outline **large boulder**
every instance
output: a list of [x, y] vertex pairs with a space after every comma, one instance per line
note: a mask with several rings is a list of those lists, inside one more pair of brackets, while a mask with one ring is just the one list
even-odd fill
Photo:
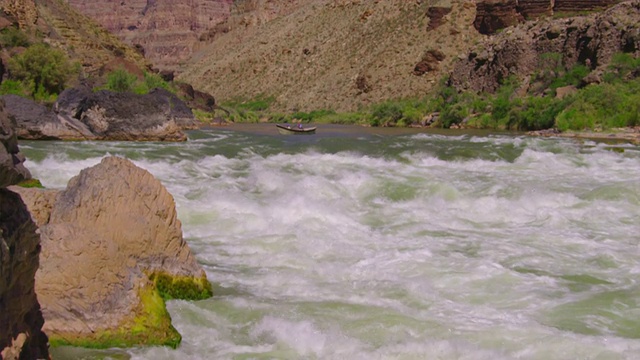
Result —
[[182, 130], [197, 128], [197, 122], [189, 107], [175, 95], [165, 89], [155, 89], [147, 94], [141, 95], [130, 93], [118, 93], [105, 90], [94, 92], [89, 89], [80, 87], [67, 89], [60, 94], [57, 101], [51, 110], [28, 99], [13, 95], [2, 96], [7, 103], [7, 110], [16, 118], [18, 138], [25, 139], [44, 140], [48, 139], [69, 140], [177, 141], [184, 141], [188, 138]]
[[39, 265], [40, 239], [36, 232], [37, 228], [32, 220], [26, 207], [19, 195], [6, 189], [6, 186], [17, 183], [22, 180], [30, 178], [30, 174], [23, 165], [23, 158], [19, 152], [17, 141], [11, 121], [4, 109], [4, 104], [0, 99], [0, 308], [0, 358], [7, 360], [12, 359], [33, 359], [48, 358], [48, 340], [42, 329], [44, 321], [35, 292], [35, 275]]
[[33, 140], [53, 140], [57, 139], [72, 140], [94, 139], [93, 135], [85, 125], [73, 117], [56, 116], [56, 114], [43, 105], [37, 103], [30, 99], [15, 95], [4, 95], [3, 98], [6, 104], [7, 111], [15, 117], [17, 126], [16, 129], [17, 135], [20, 139]]
[[174, 200], [158, 180], [126, 159], [107, 156], [100, 164], [84, 170], [70, 181], [66, 189], [59, 192], [36, 189], [18, 189], [40, 227], [42, 243], [41, 267], [37, 274], [37, 290], [45, 320], [44, 328], [54, 345], [63, 344], [103, 347], [158, 344], [176, 346], [181, 337], [172, 326], [162, 298], [202, 299], [211, 295], [211, 287], [204, 272], [182, 237], [180, 222], [177, 218]]
[[57, 107], [58, 111], [64, 113], [74, 113], [74, 117], [84, 123], [99, 140], [135, 140], [158, 141], [186, 141], [186, 135], [182, 132], [182, 128], [192, 128], [196, 123], [195, 117], [189, 108], [175, 95], [164, 89], [154, 89], [148, 94], [140, 95], [129, 93], [112, 92], [105, 90], [87, 94], [79, 103], [77, 107], [70, 109], [63, 106], [66, 95], [64, 91], [60, 96], [62, 100]]

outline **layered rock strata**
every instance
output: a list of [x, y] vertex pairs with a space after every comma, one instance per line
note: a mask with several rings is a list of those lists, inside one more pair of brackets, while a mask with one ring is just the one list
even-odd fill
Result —
[[517, 11], [517, 0], [487, 0], [483, 1], [479, 1], [476, 6], [477, 15], [474, 21], [474, 26], [481, 34], [490, 34], [494, 33], [498, 30], [510, 26], [512, 26], [524, 21], [524, 17]]
[[579, 17], [554, 20], [550, 19], [518, 26], [486, 39], [482, 45], [470, 52], [466, 58], [456, 63], [450, 77], [450, 84], [461, 90], [485, 91], [492, 92], [498, 88], [502, 79], [512, 75], [523, 81], [539, 69], [546, 56], [555, 54], [561, 58], [559, 62], [568, 69], [577, 64], [587, 65], [596, 74], [605, 70], [615, 53], [623, 52], [630, 53], [636, 57], [640, 57], [640, 0], [634, 0], [619, 4], [602, 13]]
[[184, 2], [165, 0], [132, 0], [128, 1], [114, 0], [101, 1], [91, 0], [67, 0], [70, 5], [85, 15], [95, 20], [126, 43], [139, 46], [144, 49], [145, 56], [159, 69], [175, 68], [178, 64], [191, 56], [200, 36], [230, 16], [233, 0], [199, 0]]
[[39, 265], [40, 239], [36, 232], [37, 228], [32, 220], [26, 207], [18, 194], [6, 189], [7, 185], [11, 185], [30, 178], [30, 174], [23, 164], [24, 158], [20, 153], [12, 122], [4, 109], [4, 103], [0, 100], [0, 358], [7, 360], [12, 359], [48, 359], [48, 340], [42, 329], [44, 321], [35, 292], [35, 275]]
[[107, 157], [100, 164], [84, 170], [70, 181], [66, 189], [59, 192], [39, 189], [18, 189], [40, 227], [42, 243], [41, 267], [37, 274], [36, 288], [45, 318], [44, 328], [54, 345], [66, 344], [80, 346], [104, 347], [160, 344], [177, 346], [181, 337], [172, 326], [162, 298], [178, 298], [199, 299], [211, 296], [211, 288], [204, 272], [182, 237], [180, 222], [177, 218], [174, 200], [161, 183], [149, 173], [123, 158]]
[[504, 28], [518, 24], [526, 19], [531, 20], [556, 15], [563, 15], [582, 14], [598, 10], [602, 10], [615, 4], [622, 0], [479, 0], [476, 4], [476, 18], [474, 22], [474, 26], [481, 34], [493, 34]]

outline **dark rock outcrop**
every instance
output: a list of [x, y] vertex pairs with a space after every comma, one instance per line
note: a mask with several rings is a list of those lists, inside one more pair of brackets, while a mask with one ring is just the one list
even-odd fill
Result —
[[46, 107], [36, 103], [32, 100], [16, 95], [6, 95], [2, 97], [6, 103], [7, 111], [15, 117], [17, 126], [16, 130], [18, 138], [22, 139], [37, 140], [66, 139], [88, 139], [92, 138], [92, 134], [86, 126], [75, 118], [71, 117], [56, 116], [56, 114]]
[[104, 90], [95, 93], [86, 88], [70, 88], [61, 93], [52, 111], [27, 99], [12, 95], [6, 95], [7, 109], [17, 120], [17, 132], [20, 139], [99, 140], [166, 141], [186, 141], [186, 136], [182, 130], [197, 128], [197, 122], [189, 107], [175, 95], [163, 89], [155, 89], [143, 96], [130, 93], [116, 93]]
[[517, 11], [524, 16], [525, 19], [530, 20], [553, 15], [553, 1], [549, 0], [518, 0]]
[[427, 27], [427, 31], [435, 30], [446, 22], [444, 18], [451, 12], [452, 8], [450, 7], [432, 6], [427, 9], [427, 14], [426, 14], [429, 19], [429, 23]]
[[[186, 136], [181, 130], [187, 128], [195, 128], [197, 125], [192, 112], [182, 101], [173, 94], [163, 89], [155, 89], [144, 95], [137, 95], [129, 93], [117, 93], [104, 90], [89, 94], [79, 103], [74, 116], [87, 126], [92, 133], [100, 140], [125, 140], [180, 141], [186, 140]], [[58, 107], [60, 112], [67, 113], [69, 109]], [[60, 96], [64, 98], [64, 92]]]
[[498, 30], [510, 26], [512, 26], [524, 21], [524, 17], [517, 11], [517, 0], [486, 0], [484, 1], [479, 1], [476, 6], [477, 11], [475, 20], [474, 21], [474, 26], [481, 34], [490, 34], [494, 33]]
[[5, 108], [4, 101], [0, 100], [0, 189], [19, 182], [31, 178], [30, 172], [24, 166], [24, 157], [19, 151], [17, 136], [14, 130], [15, 126], [15, 119], [11, 117]]
[[414, 66], [413, 74], [419, 76], [424, 75], [424, 74], [438, 69], [438, 63], [445, 59], [445, 55], [439, 50], [431, 49], [425, 53], [419, 62]]
[[173, 198], [158, 180], [126, 159], [108, 156], [100, 164], [84, 170], [70, 181], [65, 190], [17, 189], [40, 227], [42, 244], [41, 267], [37, 274], [36, 288], [46, 322], [44, 328], [54, 344], [88, 345], [99, 347], [143, 345], [164, 345], [177, 346], [181, 337], [172, 326], [170, 317], [160, 297], [171, 298], [202, 299], [211, 295], [211, 288], [203, 271], [183, 238]]
[[40, 241], [36, 226], [32, 220], [26, 207], [18, 194], [6, 189], [6, 186], [30, 178], [30, 174], [23, 165], [23, 158], [19, 152], [16, 136], [13, 131], [11, 122], [0, 100], [0, 308], [0, 358], [7, 360], [12, 359], [48, 359], [48, 340], [42, 329], [44, 321], [35, 292], [35, 275], [39, 265]]
[[573, 14], [582, 14], [589, 12], [605, 9], [617, 3], [621, 2], [621, 0], [479, 0], [476, 5], [477, 12], [474, 24], [475, 28], [482, 34], [493, 34], [502, 29], [523, 22], [525, 19], [530, 20], [546, 17], [558, 14], [566, 16]]
[[547, 19], [514, 27], [486, 39], [482, 45], [475, 49], [464, 59], [455, 64], [449, 81], [451, 85], [461, 90], [485, 91], [492, 92], [499, 87], [501, 81], [512, 74], [521, 80], [532, 75], [538, 69], [546, 54], [556, 54], [561, 57], [560, 62], [568, 69], [577, 64], [586, 65], [596, 73], [604, 71], [615, 53], [624, 52], [631, 53], [636, 57], [640, 57], [640, 0], [634, 0], [613, 6], [605, 12], [579, 17], [560, 19]]

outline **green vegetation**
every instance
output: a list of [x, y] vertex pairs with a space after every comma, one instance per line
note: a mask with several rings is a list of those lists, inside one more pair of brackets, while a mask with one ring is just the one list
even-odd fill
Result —
[[126, 321], [116, 331], [97, 329], [89, 335], [72, 333], [48, 333], [50, 345], [54, 347], [61, 346], [75, 346], [89, 348], [129, 347], [143, 345], [151, 346], [155, 345], [168, 346], [172, 348], [177, 348], [181, 341], [181, 336], [171, 324], [171, 319], [164, 302], [158, 291], [152, 285], [139, 290], [140, 303], [136, 309], [134, 318]]
[[104, 89], [116, 92], [132, 92], [138, 94], [145, 94], [156, 88], [162, 88], [173, 91], [169, 83], [165, 81], [157, 74], [145, 72], [142, 79], [139, 79], [136, 75], [129, 72], [123, 68], [119, 68], [107, 74], [106, 83], [103, 88]]
[[166, 309], [165, 301], [170, 299], [201, 300], [212, 296], [212, 288], [206, 277], [199, 278], [175, 276], [164, 273], [154, 273], [149, 277], [154, 286], [141, 287], [138, 293], [141, 300], [135, 311], [135, 316], [121, 324], [117, 330], [97, 330], [90, 335], [82, 334], [62, 334], [56, 333], [48, 334], [50, 343], [53, 347], [66, 345], [93, 348], [128, 347], [142, 345], [160, 345], [175, 348], [180, 344], [181, 336], [171, 324], [171, 318]]
[[153, 281], [161, 297], [166, 300], [174, 299], [197, 300], [205, 299], [212, 296], [212, 288], [206, 277], [197, 279], [192, 277], [182, 277], [170, 275], [163, 273], [155, 273], [150, 276], [150, 280]]
[[28, 47], [31, 43], [27, 34], [20, 30], [14, 27], [9, 26], [5, 28], [0, 31], [0, 44], [3, 48], [24, 47]]
[[77, 65], [71, 63], [63, 52], [53, 48], [43, 43], [38, 43], [29, 47], [23, 52], [11, 58], [8, 63], [9, 72], [11, 80], [19, 82], [20, 86], [14, 83], [2, 89], [10, 93], [23, 92], [23, 94], [31, 97], [38, 101], [53, 101], [60, 92], [64, 89], [67, 82], [73, 75], [79, 72]]
[[25, 188], [38, 188], [43, 189], [44, 187], [41, 182], [37, 179], [32, 179], [34, 178], [22, 181], [16, 185]]

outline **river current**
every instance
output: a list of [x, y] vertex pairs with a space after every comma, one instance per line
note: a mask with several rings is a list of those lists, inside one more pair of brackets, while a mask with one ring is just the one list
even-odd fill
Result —
[[320, 125], [317, 135], [280, 136], [273, 125], [238, 125], [190, 132], [186, 143], [96, 142], [20, 142], [21, 151], [27, 156], [27, 167], [47, 188], [64, 188], [69, 179], [109, 154], [126, 157], [158, 178], [174, 197], [184, 236], [214, 286], [215, 297], [201, 301], [171, 301], [167, 304], [175, 326], [184, 338], [178, 350], [156, 347], [99, 351], [69, 348], [53, 349], [54, 359], [472, 359], [640, 359], [640, 146], [484, 133], [435, 133], [416, 130], [368, 129]]

